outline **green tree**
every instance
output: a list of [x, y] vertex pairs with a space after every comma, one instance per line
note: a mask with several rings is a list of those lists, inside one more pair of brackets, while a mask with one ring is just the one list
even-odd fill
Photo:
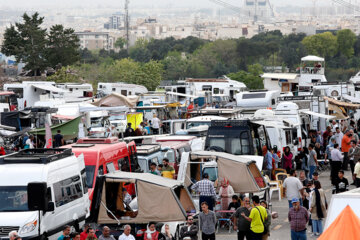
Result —
[[227, 74], [228, 77], [234, 80], [236, 80], [242, 82], [250, 89], [262, 89], [264, 88], [262, 79], [260, 76], [263, 72], [262, 73], [262, 68], [260, 64], [255, 64], [253, 65], [249, 65], [248, 68], [248, 72], [242, 70], [238, 72], [234, 73]]
[[118, 37], [120, 38], [117, 38], [114, 44], [115, 47], [121, 49], [125, 46], [127, 41], [123, 38], [122, 37]]
[[35, 76], [40, 75], [42, 71], [46, 68], [46, 29], [42, 29], [41, 25], [43, 22], [44, 17], [39, 17], [39, 14], [37, 12], [30, 16], [24, 13], [22, 17], [23, 19], [23, 23], [15, 23], [15, 26], [12, 25], [8, 28], [6, 28], [4, 36], [4, 41], [1, 50], [4, 54], [9, 55], [14, 55], [19, 63], [21, 61], [25, 63], [25, 69], [32, 70]]
[[61, 64], [62, 66], [66, 66], [71, 65], [77, 62], [80, 58], [79, 49], [80, 45], [78, 37], [74, 34], [74, 30], [70, 28], [64, 28], [63, 25], [53, 25], [50, 29], [48, 36], [47, 51], [47, 59], [48, 63], [51, 67], [55, 68], [56, 65]]
[[149, 43], [146, 39], [140, 38], [136, 41], [136, 42], [134, 46], [129, 49], [129, 54], [130, 58], [138, 62], [148, 62], [151, 58], [151, 54], [149, 50], [147, 48], [148, 43]]
[[337, 37], [335, 36], [330, 32], [325, 32], [318, 34], [314, 35], [305, 37], [302, 41], [302, 43], [305, 47], [308, 53], [314, 55], [325, 57], [327, 58], [332, 57], [336, 55], [338, 51], [338, 48]]
[[57, 71], [54, 75], [47, 77], [48, 82], [49, 81], [53, 81], [58, 83], [75, 82], [80, 82], [80, 78], [75, 72], [71, 70], [71, 68], [62, 67], [61, 69]]
[[348, 29], [344, 29], [337, 32], [337, 41], [339, 52], [349, 58], [354, 55], [354, 45], [357, 39], [355, 33]]
[[164, 79], [170, 80], [174, 80], [183, 79], [187, 77], [187, 73], [189, 65], [189, 62], [187, 58], [182, 58], [180, 53], [178, 52], [169, 52], [167, 58], [166, 56], [162, 62], [164, 69]]

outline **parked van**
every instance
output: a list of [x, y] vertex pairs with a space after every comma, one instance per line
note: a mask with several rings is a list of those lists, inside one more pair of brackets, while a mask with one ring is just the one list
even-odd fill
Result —
[[161, 146], [160, 144], [144, 144], [142, 145], [138, 145], [137, 148], [137, 152], [138, 162], [142, 171], [146, 173], [150, 171], [150, 164], [153, 162], [157, 164], [158, 165], [162, 160], [164, 155], [162, 151]]
[[210, 126], [212, 120], [227, 120], [227, 118], [219, 116], [214, 116], [211, 115], [207, 116], [200, 116], [191, 118], [186, 121], [186, 129], [190, 129], [191, 128], [205, 125]]
[[[70, 225], [79, 230], [89, 215], [89, 201], [88, 192], [86, 184], [85, 167], [83, 155], [75, 156], [70, 149], [27, 149], [0, 158], [0, 238], [7, 238], [10, 231], [17, 231], [20, 236], [24, 239], [37, 238], [40, 223], [40, 229], [41, 239], [56, 239], [62, 232], [64, 225]], [[30, 211], [28, 205], [28, 197], [27, 188], [28, 184], [35, 182], [45, 182], [47, 185], [47, 198], [49, 202], [47, 211]]]
[[[77, 156], [84, 154], [86, 177], [86, 183], [89, 190], [90, 201], [92, 199], [93, 191], [95, 184], [96, 176], [120, 170], [128, 172], [140, 172], [140, 167], [137, 160], [136, 151], [136, 146], [134, 142], [127, 143], [123, 142], [119, 142], [118, 138], [114, 137], [109, 138], [84, 138], [80, 139], [74, 144], [63, 146], [63, 148], [72, 148], [73, 153]], [[129, 188], [129, 194], [134, 194], [134, 189]]]

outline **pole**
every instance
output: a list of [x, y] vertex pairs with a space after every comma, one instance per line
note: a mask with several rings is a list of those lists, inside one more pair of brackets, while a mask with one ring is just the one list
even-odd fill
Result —
[[40, 239], [41, 233], [40, 224], [41, 226], [41, 214], [39, 209], [38, 212], [38, 218], [39, 222], [38, 229], [38, 239]]

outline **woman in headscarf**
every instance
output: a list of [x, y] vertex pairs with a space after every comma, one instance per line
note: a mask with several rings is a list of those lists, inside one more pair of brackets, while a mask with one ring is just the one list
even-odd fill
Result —
[[221, 186], [219, 191], [219, 195], [221, 198], [221, 204], [222, 210], [227, 210], [229, 205], [232, 200], [232, 196], [234, 195], [234, 191], [232, 187], [232, 186], [229, 185], [229, 181], [225, 178], [221, 180]]
[[315, 187], [313, 193], [312, 192], [311, 203], [310, 208], [312, 224], [313, 228], [313, 232], [315, 236], [319, 236], [323, 232], [322, 221], [326, 216], [327, 203], [326, 200], [325, 193], [322, 188], [321, 190], [321, 185], [319, 181], [314, 181], [314, 185]]
[[293, 155], [290, 150], [290, 147], [288, 146], [286, 146], [284, 150], [283, 157], [282, 156], [283, 162], [283, 168], [286, 169], [286, 170], [288, 174], [290, 173], [290, 169], [292, 169], [292, 163]]
[[146, 229], [144, 236], [144, 240], [158, 240], [159, 234], [159, 233], [156, 229], [155, 224], [154, 222], [150, 222], [147, 227], [147, 231]]

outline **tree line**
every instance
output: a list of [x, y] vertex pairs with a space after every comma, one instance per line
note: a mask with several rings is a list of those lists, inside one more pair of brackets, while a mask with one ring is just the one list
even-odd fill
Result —
[[346, 81], [359, 70], [360, 62], [360, 36], [356, 36], [351, 30], [346, 29], [333, 32], [326, 32], [308, 36], [303, 33], [284, 35], [278, 30], [261, 33], [249, 38], [244, 38], [210, 41], [192, 37], [177, 39], [171, 37], [164, 39], [139, 39], [127, 51], [124, 47], [126, 42], [121, 38], [116, 41], [117, 50], [108, 50], [93, 51], [79, 48], [79, 40], [72, 29], [66, 29], [61, 25], [52, 26], [49, 31], [40, 27], [44, 20], [36, 13], [31, 16], [24, 14], [22, 23], [17, 23], [6, 29], [1, 50], [5, 55], [14, 55], [17, 60], [26, 63], [26, 68], [38, 73], [49, 67], [65, 66], [53, 76], [49, 77], [49, 80], [63, 81], [77, 81], [81, 79], [95, 84], [100, 81], [107, 82], [116, 82], [120, 81], [144, 85], [150, 90], [154, 90], [162, 79], [172, 80], [183, 79], [187, 77], [201, 78], [216, 77], [227, 75], [233, 79], [244, 82], [250, 89], [258, 89], [263, 88], [262, 81], [259, 76], [263, 71], [264, 67], [281, 66], [283, 70], [287, 68], [292, 72], [297, 72], [302, 57], [310, 54], [325, 57], [326, 62], [326, 76], [329, 81]]

